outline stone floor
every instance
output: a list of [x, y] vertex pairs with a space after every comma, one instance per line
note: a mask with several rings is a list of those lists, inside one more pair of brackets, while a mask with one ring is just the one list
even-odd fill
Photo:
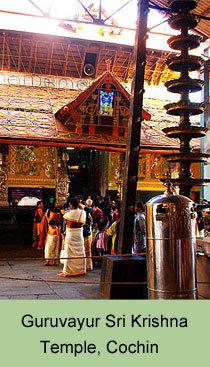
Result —
[[62, 270], [62, 265], [59, 264], [55, 267], [44, 267], [43, 255], [38, 250], [25, 246], [21, 248], [17, 248], [17, 246], [1, 246], [0, 253], [0, 299], [26, 299], [30, 300], [39, 299], [43, 300], [50, 299], [54, 300], [83, 299], [103, 299], [103, 296], [100, 291], [100, 275], [101, 271], [98, 267], [84, 276], [80, 276], [72, 278], [61, 278], [57, 276], [57, 273]]
[[[43, 253], [29, 246], [18, 246], [12, 245], [6, 246], [0, 245], [0, 299], [26, 299], [30, 300], [39, 299], [44, 300], [49, 299], [53, 300], [86, 299], [105, 299], [100, 290], [101, 269], [97, 268], [83, 276], [71, 278], [61, 278], [56, 275], [62, 268], [61, 263], [54, 267], [44, 267]], [[197, 262], [198, 299], [210, 299], [210, 258], [203, 256], [197, 256]]]

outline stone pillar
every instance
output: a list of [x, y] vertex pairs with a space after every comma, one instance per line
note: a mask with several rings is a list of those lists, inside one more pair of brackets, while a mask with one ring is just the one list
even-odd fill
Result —
[[57, 152], [57, 171], [56, 198], [56, 205], [59, 207], [63, 207], [67, 200], [69, 189], [69, 182], [67, 172], [67, 168], [68, 154], [60, 149], [58, 149]]
[[8, 200], [8, 145], [6, 144], [0, 144], [0, 206], [7, 206], [9, 205]]

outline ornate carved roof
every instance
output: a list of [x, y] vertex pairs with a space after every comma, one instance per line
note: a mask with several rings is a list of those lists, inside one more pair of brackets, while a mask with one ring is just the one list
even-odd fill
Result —
[[[67, 146], [71, 145], [81, 147], [100, 147], [100, 149], [120, 150], [126, 148], [126, 138], [122, 136], [115, 136], [100, 134], [97, 135], [97, 142], [95, 135], [91, 134], [71, 131], [57, 119], [56, 120], [54, 115], [60, 108], [75, 102], [82, 92], [76, 90], [70, 90], [53, 88], [35, 87], [20, 85], [16, 85], [0, 84], [0, 129], [1, 133], [0, 138], [0, 143], [5, 142], [16, 144], [28, 143], [36, 145]], [[151, 120], [148, 121], [144, 120], [142, 124], [141, 146], [145, 148], [169, 149], [178, 148], [176, 139], [168, 139], [161, 130], [164, 127], [168, 127], [171, 123], [170, 118], [165, 113], [163, 106], [166, 101], [161, 100], [159, 101], [146, 98], [145, 103], [146, 109], [151, 116]], [[126, 90], [124, 97], [129, 93]]]
[[[64, 106], [55, 114], [57, 121], [58, 134], [74, 134], [74, 138], [76, 138], [76, 134], [83, 134], [83, 140], [87, 142], [89, 139], [97, 144], [98, 138], [100, 143], [103, 141], [114, 146], [115, 145], [126, 144], [128, 133], [128, 122], [130, 115], [130, 94], [115, 76], [109, 70], [107, 70], [73, 101]], [[142, 119], [148, 120], [152, 117], [144, 108], [142, 111]], [[107, 60], [108, 69], [110, 68], [110, 61]]]
[[[69, 104], [63, 107], [56, 113], [56, 117], [65, 124], [67, 120], [68, 120], [75, 111], [79, 107], [92, 95], [90, 94], [97, 93], [103, 86], [103, 85], [107, 86], [108, 85], [111, 89], [115, 88], [116, 92], [120, 93], [119, 94], [119, 98], [123, 98], [123, 96], [128, 103], [129, 105], [130, 101], [130, 92], [127, 90], [125, 88], [117, 78], [114, 74], [109, 71], [106, 71], [98, 78], [84, 91], [73, 101], [69, 103]], [[147, 111], [143, 109], [142, 114], [143, 119], [148, 120], [152, 117], [151, 116]], [[109, 60], [106, 61], [109, 62]]]

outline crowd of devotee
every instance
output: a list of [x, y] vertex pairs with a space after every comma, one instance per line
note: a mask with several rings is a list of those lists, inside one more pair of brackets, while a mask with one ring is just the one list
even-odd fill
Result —
[[[97, 196], [84, 199], [81, 195], [69, 199], [62, 209], [58, 208], [53, 202], [45, 209], [42, 201], [38, 201], [36, 209], [34, 213], [33, 236], [33, 247], [38, 250], [42, 250], [44, 255], [44, 266], [55, 266], [60, 262], [63, 266], [63, 270], [56, 275], [62, 277], [69, 277], [81, 275], [85, 275], [88, 271], [92, 271], [94, 267], [100, 267], [103, 255], [108, 254], [116, 254], [119, 234], [121, 210], [121, 202], [117, 197], [114, 201], [109, 197], [105, 197]], [[137, 202], [135, 206], [135, 213], [133, 239], [133, 253], [139, 253], [145, 251], [146, 247], [146, 229], [145, 222], [144, 207], [142, 202]]]

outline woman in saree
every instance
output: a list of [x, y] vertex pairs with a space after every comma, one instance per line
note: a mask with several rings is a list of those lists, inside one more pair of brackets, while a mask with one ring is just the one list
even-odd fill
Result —
[[[38, 249], [40, 250], [44, 248], [49, 228], [49, 222], [52, 220], [56, 221], [60, 231], [61, 219], [61, 215], [56, 209], [54, 204], [50, 204], [49, 208], [45, 214], [44, 215], [40, 224], [40, 233], [38, 245]], [[60, 234], [58, 237], [58, 241], [60, 241]], [[59, 249], [60, 248], [60, 244], [58, 244]]]
[[64, 250], [65, 258], [63, 262], [63, 270], [57, 275], [63, 277], [68, 277], [82, 275], [86, 274], [86, 263], [84, 242], [83, 231], [83, 226], [86, 220], [86, 214], [84, 210], [78, 208], [78, 202], [76, 198], [73, 198], [69, 200], [70, 206], [70, 211], [66, 212], [63, 217], [66, 222], [66, 234], [65, 239]]
[[42, 201], [39, 201], [38, 200], [36, 209], [34, 213], [33, 230], [33, 243], [32, 247], [37, 247], [38, 245], [40, 234], [40, 226], [42, 219], [44, 215], [44, 206]]
[[56, 264], [56, 259], [58, 258], [59, 250], [59, 238], [60, 234], [59, 225], [57, 221], [55, 220], [50, 220], [48, 224], [48, 231], [45, 243], [45, 248], [44, 252], [45, 260], [45, 266], [55, 266]]

